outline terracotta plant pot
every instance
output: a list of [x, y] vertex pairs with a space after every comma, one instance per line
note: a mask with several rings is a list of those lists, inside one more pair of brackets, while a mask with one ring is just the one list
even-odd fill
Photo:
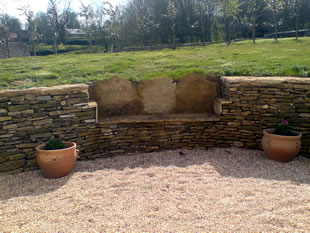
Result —
[[274, 129], [267, 129], [262, 132], [264, 132], [264, 136], [262, 142], [262, 144], [264, 151], [268, 158], [274, 160], [282, 162], [288, 162], [294, 159], [300, 150], [301, 148], [301, 141], [302, 134], [298, 132], [294, 131], [293, 132], [297, 135], [295, 136], [286, 136], [278, 135], [274, 134]]
[[46, 150], [44, 149], [45, 145], [41, 145], [36, 148], [36, 158], [41, 169], [44, 175], [48, 178], [59, 178], [68, 175], [72, 170], [75, 164], [78, 155], [78, 151], [76, 148], [76, 144], [73, 142], [67, 142], [65, 144], [67, 148], [55, 150]]

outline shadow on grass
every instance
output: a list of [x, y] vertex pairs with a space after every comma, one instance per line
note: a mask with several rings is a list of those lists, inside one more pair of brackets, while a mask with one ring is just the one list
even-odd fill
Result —
[[[306, 184], [310, 184], [310, 160], [303, 157], [298, 157], [293, 161], [288, 163], [284, 163], [268, 160], [262, 151], [234, 149], [228, 149], [193, 150], [193, 151], [183, 149], [150, 153], [131, 154], [103, 159], [98, 159], [90, 161], [78, 161], [71, 174], [65, 177], [57, 179], [46, 179], [39, 170], [4, 177], [0, 177], [0, 188], [1, 186], [0, 201], [7, 200], [15, 197], [32, 196], [36, 196], [56, 191], [66, 184], [72, 179], [80, 179], [85, 185], [85, 180], [94, 176], [94, 173], [99, 170], [110, 171], [108, 170], [121, 172], [140, 168], [146, 170], [152, 167], [162, 167], [166, 168], [170, 167], [186, 168], [190, 166], [201, 166], [201, 169], [205, 169], [209, 166], [213, 167], [220, 176], [225, 177], [230, 177], [238, 179], [245, 179], [249, 178], [280, 181], [288, 181], [297, 185]], [[88, 189], [86, 184], [85, 189]]]

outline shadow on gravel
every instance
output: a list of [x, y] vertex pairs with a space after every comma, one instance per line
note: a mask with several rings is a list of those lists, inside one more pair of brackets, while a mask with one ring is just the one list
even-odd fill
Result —
[[35, 170], [37, 171], [33, 171], [0, 177], [0, 186], [1, 190], [0, 195], [0, 201], [10, 199], [15, 197], [30, 196], [37, 196], [45, 193], [49, 193], [54, 191], [65, 185], [70, 179], [73, 173], [72, 173], [65, 177], [58, 179], [48, 179], [44, 177], [40, 170]]
[[97, 159], [94, 163], [77, 165], [79, 170], [91, 172], [100, 169], [105, 169], [122, 170], [126, 168], [134, 169], [137, 168], [141, 168], [145, 169], [153, 166], [158, 167], [167, 167], [172, 166], [184, 168], [191, 166], [198, 166], [207, 163], [216, 169], [219, 174], [226, 177], [242, 178], [255, 178], [279, 181], [289, 181], [300, 184], [310, 184], [310, 159], [301, 156], [288, 163], [283, 163], [267, 159], [263, 151], [255, 150], [249, 150], [234, 148], [229, 148], [225, 149], [195, 150], [181, 150], [167, 151], [139, 154], [133, 154], [122, 156], [118, 156], [106, 159]]
[[134, 169], [138, 168], [145, 169], [152, 167], [174, 167], [185, 168], [189, 166], [200, 166], [206, 164], [213, 167], [222, 177], [231, 177], [239, 179], [250, 178], [263, 179], [279, 181], [289, 181], [297, 185], [304, 184], [310, 184], [310, 160], [303, 157], [298, 157], [293, 161], [288, 163], [284, 163], [268, 160], [262, 151], [252, 150], [230, 149], [194, 150], [193, 151], [181, 149], [172, 151], [167, 151], [148, 153], [132, 154], [88, 161], [78, 161], [72, 173], [65, 177], [57, 179], [46, 179], [39, 170], [8, 176], [0, 177], [0, 201], [7, 200], [16, 197], [31, 196], [35, 196], [56, 191], [66, 184], [74, 176], [78, 176], [77, 178], [85, 181], [90, 174], [99, 170], [115, 170]]

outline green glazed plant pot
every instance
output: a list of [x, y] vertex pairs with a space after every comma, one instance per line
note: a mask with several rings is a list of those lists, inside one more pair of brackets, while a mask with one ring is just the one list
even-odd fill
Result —
[[269, 159], [281, 162], [288, 162], [294, 159], [299, 152], [301, 148], [301, 140], [302, 134], [298, 132], [294, 131], [292, 132], [297, 136], [286, 136], [278, 135], [274, 134], [274, 129], [267, 129], [263, 131], [264, 134], [262, 142], [262, 145], [265, 153]]
[[36, 158], [39, 165], [44, 175], [48, 178], [59, 178], [68, 175], [72, 170], [74, 166], [79, 152], [76, 148], [76, 143], [72, 142], [67, 142], [66, 144], [65, 142], [66, 148], [62, 149], [52, 150], [46, 150], [44, 149], [45, 145], [41, 145], [36, 148]]

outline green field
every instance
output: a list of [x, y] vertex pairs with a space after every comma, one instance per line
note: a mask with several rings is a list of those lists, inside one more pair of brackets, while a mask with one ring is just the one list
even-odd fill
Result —
[[35, 57], [4, 59], [0, 60], [0, 89], [15, 88], [21, 88], [90, 82], [95, 80], [106, 79], [115, 76], [119, 76], [131, 80], [138, 81], [144, 79], [148, 79], [164, 77], [170, 77], [177, 79], [189, 73], [199, 73], [232, 76], [230, 75], [273, 76], [291, 76], [310, 77], [310, 38], [302, 38], [298, 41], [291, 39], [281, 39], [279, 43], [274, 43], [273, 39], [259, 40], [255, 45], [248, 41], [234, 43], [228, 47], [224, 44], [216, 44], [203, 47], [195, 47], [179, 48], [175, 50], [170, 50], [166, 49], [161, 51], [127, 52], [108, 54], [101, 53], [93, 54], [67, 54], [53, 55], [42, 57]]

